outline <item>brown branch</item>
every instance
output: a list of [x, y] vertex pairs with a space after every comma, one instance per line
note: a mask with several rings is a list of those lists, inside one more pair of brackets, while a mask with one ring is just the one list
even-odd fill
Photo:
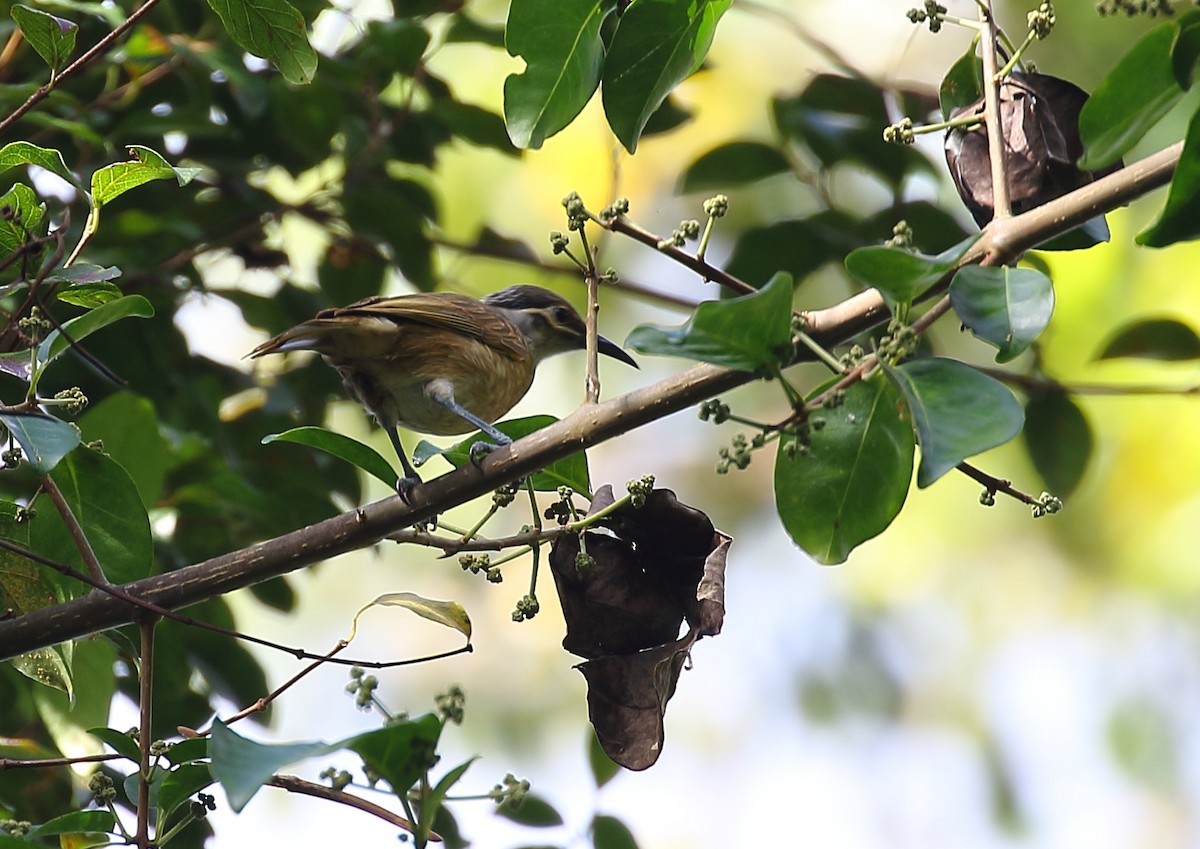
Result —
[[150, 779], [152, 731], [154, 657], [155, 633], [158, 617], [142, 616], [139, 622], [140, 646], [139, 671], [139, 760], [137, 814], [135, 842], [139, 849], [150, 849], [149, 823], [150, 819]]
[[[333, 649], [324, 656], [305, 667], [282, 685], [222, 722], [227, 726], [250, 715], [264, 711], [272, 702], [306, 676], [330, 660], [333, 656], [346, 648], [350, 644], [344, 640], [339, 640]], [[210, 731], [199, 732], [194, 736], [206, 736]]]
[[681, 265], [698, 274], [706, 281], [711, 281], [742, 294], [751, 294], [757, 292], [756, 288], [723, 270], [676, 247], [669, 245], [660, 246], [661, 238], [655, 234], [642, 228], [623, 214], [606, 220], [595, 219], [597, 223], [609, 230], [626, 235], [662, 253]]
[[991, 493], [1001, 493], [1027, 505], [1036, 506], [1040, 504], [1039, 500], [1028, 494], [1015, 488], [1010, 480], [999, 478], [991, 475], [966, 462], [961, 462], [955, 468], [963, 474], [981, 484]]
[[[427, 520], [453, 506], [484, 494], [562, 458], [757, 379], [751, 374], [700, 364], [657, 383], [595, 405], [583, 407], [558, 422], [489, 454], [478, 467], [470, 465], [415, 488], [410, 506], [392, 497], [261, 543], [165, 574], [132, 582], [122, 588], [134, 597], [170, 609], [194, 604], [371, 544], [397, 531]], [[964, 261], [1010, 261], [1040, 243], [1169, 182], [1182, 151], [1182, 142], [1020, 216], [992, 221]], [[0, 622], [0, 655], [7, 657], [128, 623], [135, 609], [127, 602], [107, 594], [94, 594]], [[879, 294], [872, 289], [829, 308], [805, 313], [809, 335], [828, 349], [879, 323], [888, 313]]]
[[69, 766], [81, 763], [106, 762], [111, 760], [124, 759], [123, 755], [112, 753], [74, 757], [64, 757], [33, 759], [22, 759], [0, 758], [0, 772], [11, 769], [38, 768], [45, 768]]
[[[383, 807], [354, 795], [288, 775], [276, 775], [269, 779], [265, 784], [292, 792], [324, 799], [346, 805], [368, 813], [409, 832], [414, 833], [414, 824], [407, 819]], [[442, 842], [443, 837], [431, 831], [428, 840]]]
[[161, 0], [147, 0], [143, 5], [131, 13], [129, 17], [96, 43], [95, 45], [57, 75], [33, 92], [25, 102], [0, 122], [0, 135], [7, 130], [31, 109], [43, 100], [53, 91], [108, 50], [115, 42], [157, 4]]

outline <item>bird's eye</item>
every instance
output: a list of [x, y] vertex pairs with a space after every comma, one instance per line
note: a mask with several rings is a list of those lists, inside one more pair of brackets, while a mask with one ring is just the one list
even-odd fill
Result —
[[554, 321], [560, 325], [565, 325], [569, 323], [570, 317], [570, 312], [567, 308], [559, 306], [553, 310]]

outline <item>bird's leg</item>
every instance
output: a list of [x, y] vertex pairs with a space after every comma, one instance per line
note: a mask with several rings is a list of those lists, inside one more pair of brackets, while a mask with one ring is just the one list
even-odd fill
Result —
[[469, 448], [469, 455], [473, 464], [478, 465], [486, 454], [500, 446], [511, 444], [512, 439], [459, 404], [454, 397], [452, 385], [447, 381], [438, 381], [431, 383], [426, 390], [427, 397], [459, 416], [485, 433], [495, 440], [496, 444], [478, 441]]
[[405, 504], [410, 504], [409, 496], [412, 489], [422, 481], [407, 457], [406, 453], [399, 437], [396, 426], [388, 423], [385, 428], [403, 468], [404, 476], [399, 478], [396, 483], [397, 494]]

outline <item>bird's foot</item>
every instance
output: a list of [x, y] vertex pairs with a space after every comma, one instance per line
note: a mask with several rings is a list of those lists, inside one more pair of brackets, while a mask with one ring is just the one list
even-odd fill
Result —
[[411, 493], [414, 488], [421, 483], [421, 480], [416, 474], [398, 478], [396, 484], [396, 492], [400, 499], [407, 505], [412, 506]]
[[478, 468], [486, 456], [501, 446], [489, 442], [481, 441], [476, 441], [470, 446], [469, 453], [469, 457], [472, 464]]

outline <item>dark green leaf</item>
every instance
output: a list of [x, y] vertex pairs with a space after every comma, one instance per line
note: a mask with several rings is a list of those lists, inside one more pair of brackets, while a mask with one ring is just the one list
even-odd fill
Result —
[[764, 284], [779, 272], [790, 273], [796, 281], [800, 281], [829, 262], [841, 260], [847, 252], [862, 244], [863, 240], [856, 231], [857, 222], [846, 214], [833, 210], [825, 210], [805, 219], [786, 221], [747, 230], [739, 237], [727, 267], [729, 273], [754, 285]]
[[263, 437], [262, 443], [266, 444], [277, 441], [297, 443], [318, 449], [344, 460], [354, 465], [393, 488], [397, 485], [398, 475], [388, 462], [373, 448], [349, 437], [313, 426], [295, 428], [279, 434], [273, 434]]
[[633, 328], [624, 345], [640, 352], [681, 356], [744, 371], [771, 373], [791, 358], [791, 324], [793, 288], [791, 275], [778, 274], [759, 292], [724, 301], [708, 301], [699, 305], [693, 315], [685, 324], [673, 328], [645, 325]]
[[1147, 131], [1158, 122], [1183, 95], [1174, 75], [1171, 57], [1171, 48], [1178, 30], [1176, 22], [1167, 22], [1152, 30], [1140, 39], [1109, 73], [1084, 105], [1079, 118], [1079, 128], [1085, 151], [1078, 164], [1081, 169], [1089, 171], [1099, 170], [1117, 161], [1138, 142]]
[[592, 838], [594, 849], [637, 849], [637, 844], [628, 827], [620, 820], [614, 817], [606, 815], [596, 815], [592, 822]]
[[940, 85], [939, 92], [939, 100], [943, 118], [948, 119], [955, 110], [971, 105], [983, 96], [983, 85], [982, 60], [977, 54], [977, 38], [971, 44], [967, 51], [952, 66]]
[[604, 55], [600, 34], [601, 23], [615, 8], [616, 0], [577, 0], [567, 3], [556, 0], [513, 0], [510, 5], [505, 35], [506, 49], [510, 55], [524, 59], [527, 67], [523, 73], [510, 75], [504, 82], [504, 114], [509, 136], [518, 148], [540, 148], [545, 139], [567, 126], [584, 107], [599, 84]]
[[562, 825], [564, 821], [561, 815], [549, 802], [534, 794], [527, 794], [519, 805], [506, 804], [495, 811], [498, 815], [521, 825], [529, 827], [554, 827]]
[[40, 414], [7, 413], [0, 415], [0, 420], [20, 445], [26, 459], [38, 475], [43, 475], [55, 468], [62, 459], [80, 443], [79, 431], [71, 425], [58, 419]]
[[1172, 70], [1180, 89], [1189, 89], [1193, 82], [1196, 68], [1200, 60], [1200, 13], [1194, 10], [1182, 16], [1178, 22], [1178, 33], [1172, 49]]
[[497, 48], [504, 48], [504, 33], [502, 28], [489, 26], [478, 21], [463, 12], [459, 12], [453, 16], [445, 34], [446, 43], [474, 42]]
[[0, 219], [0, 253], [6, 256], [15, 252], [25, 244], [29, 236], [38, 234], [38, 230], [44, 216], [45, 206], [39, 203], [37, 197], [31, 188], [21, 183], [16, 183], [4, 195], [0, 196], [0, 209], [6, 208], [10, 214]]
[[285, 0], [209, 0], [210, 7], [217, 13], [229, 34], [243, 49], [272, 63], [287, 81], [294, 84], [307, 84], [313, 79], [317, 65], [317, 55], [308, 40], [305, 20], [296, 8]]
[[[152, 540], [147, 512], [137, 488], [124, 468], [105, 455], [81, 446], [64, 457], [51, 474], [89, 542], [108, 580], [114, 583], [126, 583], [148, 575], [152, 558]], [[85, 571], [82, 558], [58, 511], [43, 508], [30, 523], [30, 545], [41, 554]]]
[[[111, 812], [106, 810], [77, 810], [57, 817], [30, 829], [27, 836], [32, 840], [49, 836], [88, 833], [102, 834], [112, 832], [115, 827], [115, 818]], [[64, 843], [63, 845], [76, 845]]]
[[709, 151], [692, 163], [682, 175], [678, 189], [682, 193], [711, 190], [723, 190], [778, 174], [790, 172], [790, 165], [780, 151], [771, 146], [755, 142], [731, 142]]
[[1023, 435], [1026, 448], [1035, 467], [1051, 492], [1060, 497], [1065, 497], [1075, 490], [1085, 471], [1092, 452], [1093, 440], [1092, 432], [1086, 418], [1075, 402], [1064, 392], [1041, 392], [1030, 395], [1026, 405]]
[[1166, 204], [1158, 221], [1137, 235], [1136, 242], [1144, 246], [1163, 247], [1178, 242], [1200, 238], [1200, 111], [1196, 111], [1189, 124], [1185, 144], [1171, 182]]
[[130, 392], [118, 392], [106, 398], [97, 405], [89, 408], [79, 421], [79, 427], [86, 440], [102, 442], [102, 451], [125, 468], [138, 490], [147, 509], [154, 507], [161, 496], [169, 459], [169, 452], [166, 441], [160, 432], [158, 415], [151, 401]]
[[432, 246], [426, 232], [426, 221], [437, 216], [435, 202], [426, 189], [415, 182], [404, 180], [378, 181], [370, 186], [358, 186], [343, 197], [343, 206], [346, 220], [358, 236], [375, 238], [387, 245], [395, 262], [407, 279], [423, 290], [431, 290], [435, 282], [433, 267]]
[[674, 97], [668, 96], [648, 120], [642, 131], [642, 137], [644, 138], [654, 135], [666, 133], [678, 127], [691, 120], [693, 116], [693, 112], [679, 105]]
[[415, 835], [417, 844], [422, 845], [428, 838], [435, 822], [438, 813], [442, 808], [447, 794], [462, 777], [477, 757], [472, 757], [445, 774], [428, 793], [423, 794], [421, 801], [421, 813]]
[[[563, 486], [568, 486], [577, 492], [590, 493], [590, 478], [586, 454], [580, 452], [557, 461], [531, 476], [531, 483], [535, 491], [554, 491]], [[477, 432], [449, 448], [440, 449], [423, 439], [413, 452], [413, 463], [420, 466], [434, 456], [442, 456], [456, 468], [460, 468], [470, 463], [469, 450], [472, 445], [480, 441], [489, 443], [493, 441], [488, 435]], [[545, 414], [497, 423], [493, 426], [515, 440], [541, 429], [558, 420]]]
[[597, 788], [603, 787], [620, 772], [621, 767], [606, 754], [593, 728], [588, 728], [588, 760], [592, 775]]
[[1037, 270], [1024, 268], [970, 266], [959, 269], [952, 281], [949, 292], [952, 304], [961, 321], [978, 336], [998, 348], [996, 362], [1008, 362], [1028, 348], [1047, 326], [1054, 308], [1054, 291], [1051, 279]]
[[132, 160], [103, 167], [94, 172], [91, 179], [91, 195], [97, 209], [130, 190], [155, 180], [174, 179], [181, 186], [186, 185], [199, 172], [198, 168], [178, 168], [170, 165], [161, 155], [149, 148], [132, 144], [127, 150]]
[[159, 816], [164, 818], [168, 816], [197, 793], [209, 786], [215, 781], [208, 764], [199, 763], [181, 765], [164, 776], [157, 795], [157, 805]]
[[891, 246], [876, 245], [856, 249], [846, 256], [845, 266], [849, 275], [861, 284], [878, 289], [893, 314], [899, 305], [908, 305], [944, 277], [978, 238], [976, 233], [936, 256], [930, 256]]
[[519, 152], [514, 147], [507, 133], [503, 118], [481, 107], [450, 100], [438, 100], [431, 107], [431, 112], [444, 122], [459, 140], [475, 145], [499, 151], [508, 155], [515, 155]]
[[135, 763], [140, 762], [140, 750], [138, 742], [129, 733], [110, 728], [93, 728], [88, 730], [88, 733], [100, 740], [123, 757]]
[[178, 766], [208, 759], [208, 738], [188, 738], [172, 744], [168, 750], [166, 757], [171, 764]]
[[853, 163], [878, 175], [895, 187], [912, 173], [935, 173], [932, 163], [916, 149], [910, 146], [887, 144], [882, 137], [883, 129], [891, 123], [882, 93], [875, 84], [863, 79], [824, 74], [813, 78], [798, 96], [775, 99], [772, 104], [775, 125], [782, 136], [807, 147], [824, 167], [829, 168], [840, 163]]
[[912, 424], [900, 417], [898, 392], [887, 380], [877, 379], [852, 385], [841, 406], [816, 414], [826, 423], [812, 434], [808, 452], [789, 455], [789, 445], [796, 444], [796, 437], [784, 437], [776, 458], [774, 486], [777, 511], [793, 541], [821, 564], [842, 563], [856, 546], [884, 531], [903, 506], [912, 477], [914, 442]]
[[395, 722], [385, 727], [359, 735], [344, 742], [343, 747], [355, 752], [363, 759], [364, 764], [386, 781], [396, 795], [404, 795], [436, 761], [436, 748], [442, 729], [441, 720], [432, 713], [414, 719]]
[[146, 298], [140, 295], [129, 295], [100, 306], [78, 317], [63, 323], [62, 327], [66, 334], [58, 329], [51, 331], [41, 343], [38, 350], [38, 375], [50, 363], [70, 348], [72, 341], [78, 342], [95, 332], [119, 320], [130, 317], [148, 318], [154, 315], [154, 309]]
[[11, 13], [25, 38], [43, 60], [56, 72], [63, 68], [74, 51], [78, 27], [75, 23], [23, 5], [17, 4], [12, 6]]
[[298, 761], [327, 754], [342, 748], [341, 744], [317, 742], [282, 744], [263, 744], [244, 738], [232, 731], [219, 719], [214, 719], [209, 748], [211, 759], [211, 774], [221, 784], [234, 811], [240, 812], [263, 784], [279, 770]]
[[622, 14], [604, 62], [602, 96], [607, 119], [617, 138], [630, 153], [634, 153], [643, 130], [650, 117], [675, 87], [699, 68], [710, 47], [718, 22], [733, 0], [694, 0], [685, 4], [672, 0], [636, 0]]
[[1105, 344], [1096, 359], [1133, 358], [1172, 361], [1195, 360], [1200, 358], [1200, 338], [1192, 328], [1177, 320], [1165, 318], [1139, 320], [1122, 326]]
[[0, 148], [0, 172], [17, 166], [29, 164], [35, 165], [53, 173], [76, 187], [81, 187], [76, 177], [67, 167], [60, 152], [56, 150], [41, 147], [25, 141], [14, 141]]
[[57, 299], [62, 302], [89, 309], [94, 308], [119, 299], [122, 295], [121, 290], [114, 284], [105, 282], [87, 283], [77, 285], [57, 293]]
[[939, 358], [912, 361], [897, 367], [884, 367], [905, 398], [921, 445], [921, 459], [917, 476], [918, 487], [927, 487], [965, 459], [1007, 442], [1020, 432], [1023, 424], [1023, 410], [1011, 391], [998, 381], [959, 361]]

